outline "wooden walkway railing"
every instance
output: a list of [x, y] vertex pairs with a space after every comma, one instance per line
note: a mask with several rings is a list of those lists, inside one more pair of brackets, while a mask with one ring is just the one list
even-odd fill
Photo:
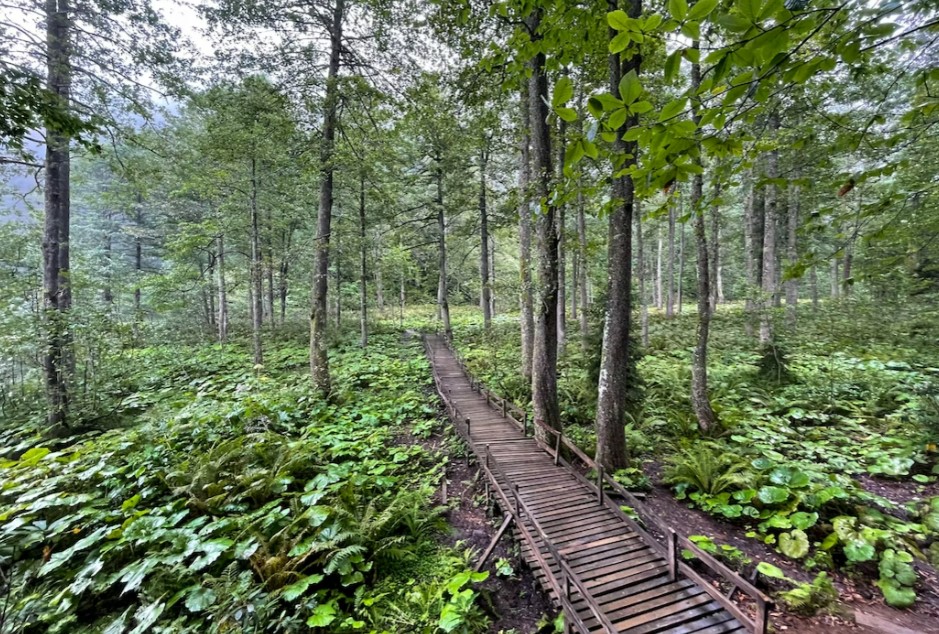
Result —
[[[753, 585], [675, 530], [658, 522], [636, 498], [560, 432], [530, 419], [527, 412], [493, 393], [472, 376], [459, 356], [440, 335], [425, 335], [424, 344], [432, 365], [435, 384], [459, 433], [470, 446], [486, 476], [486, 495], [494, 495], [507, 520], [512, 522], [524, 556], [533, 567], [540, 582], [565, 613], [567, 627], [583, 634], [602, 632], [710, 634], [747, 631], [765, 634], [772, 601]], [[727, 595], [680, 558], [681, 548], [689, 551], [731, 587]], [[731, 599], [738, 590], [748, 596], [754, 605], [754, 615], [748, 614]], [[596, 474], [596, 481], [589, 481], [564, 456], [579, 460]], [[628, 515], [611, 496], [620, 496], [640, 520]], [[533, 436], [536, 423], [545, 431], [546, 444]], [[662, 542], [654, 538], [644, 526], [663, 536]]]

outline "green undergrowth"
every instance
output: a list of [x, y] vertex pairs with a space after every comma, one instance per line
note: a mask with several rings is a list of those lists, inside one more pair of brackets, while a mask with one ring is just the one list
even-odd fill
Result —
[[0, 469], [0, 558], [9, 596], [2, 632], [139, 634], [150, 632], [476, 632], [488, 625], [473, 586], [486, 576], [469, 571], [469, 553], [441, 545], [446, 524], [431, 497], [443, 472], [445, 457], [400, 440], [404, 433], [428, 437], [437, 425], [436, 410], [427, 396], [431, 375], [418, 343], [401, 343], [399, 334], [374, 335], [367, 350], [341, 344], [330, 353], [335, 392], [329, 403], [311, 397], [307, 372], [308, 349], [301, 338], [268, 346], [264, 367], [253, 367], [241, 346], [160, 347], [138, 350], [128, 359], [126, 382], [136, 388], [123, 395], [124, 425], [49, 447], [36, 435], [13, 434]]
[[[875, 582], [889, 604], [902, 608], [913, 603], [918, 582], [915, 563], [939, 565], [939, 497], [934, 497], [938, 473], [936, 444], [939, 439], [939, 341], [934, 338], [939, 309], [924, 301], [887, 306], [848, 302], [825, 306], [816, 316], [803, 305], [795, 332], [787, 329], [779, 315], [777, 347], [786, 365], [784, 382], [761, 374], [761, 352], [755, 339], [748, 337], [740, 307], [722, 306], [712, 324], [709, 373], [712, 401], [722, 426], [707, 438], [700, 435], [689, 401], [691, 351], [694, 345], [694, 314], [686, 314], [671, 320], [652, 315], [649, 346], [639, 349], [638, 369], [641, 395], [627, 416], [627, 445], [635, 465], [617, 476], [625, 485], [640, 489], [649, 484], [642, 465], [662, 464], [665, 481], [673, 486], [677, 498], [718, 518], [752, 539], [762, 541], [810, 571], [837, 570]], [[492, 388], [524, 406], [530, 401], [528, 386], [519, 378], [520, 352], [517, 320], [512, 315], [496, 319], [489, 333], [483, 330], [475, 310], [454, 311], [455, 340], [473, 373]], [[559, 393], [567, 435], [589, 453], [594, 450], [596, 337], [583, 346], [572, 322], [567, 348], [559, 363]]]

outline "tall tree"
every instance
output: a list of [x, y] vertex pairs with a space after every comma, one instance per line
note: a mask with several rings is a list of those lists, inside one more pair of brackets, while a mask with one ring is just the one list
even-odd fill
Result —
[[[609, 218], [607, 309], [605, 313], [596, 417], [597, 437], [596, 460], [607, 469], [615, 470], [627, 467], [627, 451], [625, 437], [625, 418], [630, 377], [631, 336], [632, 228], [634, 185], [631, 175], [620, 175], [621, 171], [636, 163], [637, 144], [623, 139], [626, 132], [637, 123], [637, 116], [631, 115], [618, 126], [614, 126], [615, 140], [613, 145], [612, 206]], [[637, 49], [629, 48], [623, 59], [619, 53], [609, 54], [609, 89], [612, 94], [620, 94], [627, 103], [634, 102], [643, 89], [638, 78], [641, 58]], [[626, 11], [627, 16], [636, 19], [642, 12], [641, 0], [629, 0]], [[619, 10], [617, 0], [609, 0], [609, 11]], [[611, 41], [618, 35], [611, 27], [609, 34]]]
[[[548, 110], [549, 96], [542, 28], [543, 8], [536, 6], [528, 18], [527, 23], [532, 42], [538, 49], [529, 63], [531, 75], [529, 86], [530, 127], [532, 143], [532, 167], [535, 197], [540, 208], [535, 221], [537, 264], [537, 300], [533, 302], [534, 324], [532, 375], [532, 396], [534, 416], [537, 420], [554, 429], [562, 429], [557, 390], [557, 365], [558, 343], [557, 321], [558, 299], [558, 236], [556, 224], [556, 203], [551, 195], [552, 163], [550, 129], [548, 122]], [[539, 428], [537, 433], [543, 437], [545, 433]]]
[[520, 291], [520, 306], [521, 310], [520, 323], [521, 330], [522, 376], [530, 382], [532, 376], [532, 366], [534, 335], [534, 318], [532, 272], [531, 268], [532, 220], [530, 183], [531, 177], [531, 159], [530, 155], [531, 135], [529, 86], [526, 84], [521, 91], [521, 114], [519, 126], [518, 183], [519, 249]]
[[343, 23], [345, 15], [345, 0], [335, 0], [328, 30], [330, 41], [330, 52], [327, 72], [320, 156], [320, 187], [317, 220], [313, 294], [310, 337], [310, 367], [314, 390], [327, 395], [331, 388], [326, 341], [328, 318], [327, 308], [329, 261], [329, 245], [331, 230], [333, 198], [335, 137], [338, 119], [340, 58], [343, 48]]

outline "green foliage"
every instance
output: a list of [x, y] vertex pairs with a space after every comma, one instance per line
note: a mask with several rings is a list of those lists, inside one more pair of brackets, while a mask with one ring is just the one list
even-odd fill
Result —
[[[265, 374], [246, 373], [243, 353], [223, 348], [200, 348], [187, 357], [174, 348], [139, 350], [144, 370], [133, 378], [139, 383], [136, 425], [78, 438], [58, 449], [37, 445], [0, 465], [2, 482], [0, 556], [19, 581], [10, 601], [10, 614], [30, 632], [124, 631], [129, 627], [171, 627], [176, 632], [223, 632], [265, 621], [270, 631], [291, 632], [303, 624], [339, 632], [359, 628], [358, 622], [394, 631], [394, 604], [422, 631], [432, 632], [438, 621], [459, 632], [476, 632], [483, 622], [471, 584], [482, 579], [467, 571], [465, 559], [438, 545], [436, 538], [445, 527], [440, 509], [429, 505], [442, 469], [439, 457], [417, 446], [397, 445], [394, 438], [410, 424], [432, 420], [436, 414], [422, 394], [429, 373], [417, 345], [400, 348], [394, 336], [375, 337], [368, 351], [349, 346], [335, 351], [337, 383], [348, 386], [331, 404], [310, 399], [306, 377], [295, 372], [294, 360], [305, 356], [304, 348], [283, 347], [270, 353]], [[408, 592], [437, 598], [417, 606], [407, 598]]]
[[808, 615], [814, 615], [821, 611], [830, 610], [838, 598], [838, 593], [831, 580], [825, 572], [820, 572], [811, 583], [798, 583], [795, 588], [780, 593], [780, 597], [789, 609], [797, 613]]
[[687, 491], [701, 493], [711, 496], [716, 496], [734, 487], [746, 485], [750, 480], [747, 464], [735, 456], [725, 452], [720, 446], [708, 443], [702, 443], [692, 449], [686, 449], [669, 458], [664, 477], [666, 482], [676, 486], [680, 495]]

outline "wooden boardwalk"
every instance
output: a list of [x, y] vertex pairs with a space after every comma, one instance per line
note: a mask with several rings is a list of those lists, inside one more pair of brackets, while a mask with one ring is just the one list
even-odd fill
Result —
[[[765, 632], [770, 602], [765, 595], [673, 530], [657, 527], [666, 538], [660, 543], [619, 507], [625, 503], [637, 510], [642, 504], [555, 431], [551, 443], [538, 442], [531, 433], [527, 414], [487, 391], [472, 378], [441, 336], [426, 335], [425, 346], [432, 363], [436, 385], [458, 430], [471, 447], [486, 478], [487, 494], [493, 494], [506, 518], [503, 530], [511, 523], [522, 552], [542, 586], [565, 613], [567, 627], [577, 632], [629, 632], [635, 634]], [[686, 548], [726, 579], [732, 591], [726, 594], [679, 559], [678, 548]], [[597, 483], [588, 480], [564, 459], [565, 454], [575, 456], [597, 472]], [[750, 595], [756, 614], [753, 618], [728, 598], [738, 590]], [[610, 496], [625, 498], [615, 502]]]

